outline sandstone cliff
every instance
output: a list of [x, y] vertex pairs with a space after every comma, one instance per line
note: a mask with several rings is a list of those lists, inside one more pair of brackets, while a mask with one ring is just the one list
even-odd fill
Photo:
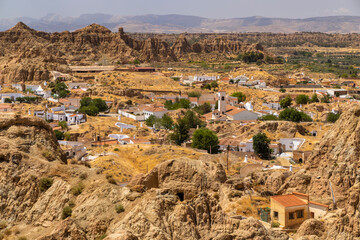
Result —
[[[63, 155], [47, 122], [35, 118], [10, 115], [0, 118], [0, 219], [1, 225], [0, 234], [6, 233], [11, 240], [24, 235], [28, 239], [50, 240], [57, 239], [120, 239], [238, 239], [288, 239], [287, 235], [267, 230], [255, 219], [238, 220], [230, 218], [222, 209], [220, 200], [216, 195], [226, 179], [225, 172], [221, 165], [211, 160], [192, 160], [185, 158], [165, 161], [147, 174], [133, 180], [136, 185], [124, 187], [109, 183], [101, 169], [90, 168], [80, 165], [65, 165]], [[65, 207], [71, 208], [71, 216], [63, 217], [63, 211]], [[41, 184], [44, 180], [52, 182], [45, 187]], [[121, 204], [123, 211], [116, 211]]]
[[49, 70], [66, 70], [68, 64], [92, 65], [96, 62], [105, 57], [110, 65], [117, 62], [126, 63], [131, 62], [137, 59], [143, 62], [159, 62], [184, 61], [201, 58], [204, 59], [223, 59], [230, 54], [237, 54], [248, 51], [263, 51], [265, 50], [255, 45], [250, 45], [242, 44], [236, 40], [222, 38], [218, 38], [200, 41], [191, 45], [186, 38], [186, 35], [180, 35], [174, 43], [170, 44], [158, 38], [149, 38], [142, 40], [135, 39], [126, 34], [121, 27], [117, 33], [113, 32], [106, 28], [97, 24], [92, 24], [84, 28], [72, 32], [66, 31], [59, 33], [49, 33], [33, 30], [21, 22], [5, 32], [0, 32], [0, 82], [41, 81], [49, 79]]

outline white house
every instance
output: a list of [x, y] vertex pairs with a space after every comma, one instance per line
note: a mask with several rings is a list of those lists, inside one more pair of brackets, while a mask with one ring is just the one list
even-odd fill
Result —
[[243, 121], [252, 120], [257, 120], [259, 116], [257, 113], [244, 109], [234, 109], [232, 110], [226, 113], [226, 114], [230, 120], [239, 120]]
[[249, 79], [246, 75], [241, 75], [236, 77], [232, 80], [236, 82], [238, 82], [236, 83], [240, 86], [242, 85], [246, 85], [246, 84]]
[[150, 116], [154, 115], [156, 117], [161, 118], [167, 113], [167, 109], [160, 107], [155, 107], [151, 106], [146, 108], [143, 110], [144, 117], [145, 115], [145, 120], [149, 118]]
[[25, 96], [21, 93], [0, 93], [0, 97], [1, 103], [5, 103], [5, 99], [10, 99], [12, 101], [16, 101], [16, 99]]
[[30, 90], [36, 94], [36, 95], [43, 96], [45, 95], [45, 93], [42, 87], [40, 86], [42, 85], [26, 85], [26, 90]]
[[305, 139], [301, 138], [282, 138], [278, 141], [285, 147], [285, 151], [295, 151], [299, 149], [303, 144], [305, 141]]
[[263, 103], [263, 106], [265, 106], [272, 109], [276, 110], [280, 110], [281, 108], [280, 103], [272, 102], [268, 103]]

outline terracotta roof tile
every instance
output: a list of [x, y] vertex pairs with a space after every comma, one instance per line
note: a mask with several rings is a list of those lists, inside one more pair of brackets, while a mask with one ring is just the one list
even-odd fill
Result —
[[290, 195], [284, 195], [272, 196], [271, 198], [279, 203], [285, 207], [289, 207], [296, 206], [306, 205], [307, 203], [298, 197], [292, 194], [288, 194]]

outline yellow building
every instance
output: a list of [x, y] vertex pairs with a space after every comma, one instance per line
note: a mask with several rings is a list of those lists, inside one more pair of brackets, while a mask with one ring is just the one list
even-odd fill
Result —
[[286, 195], [271, 196], [271, 218], [272, 222], [278, 222], [282, 227], [289, 228], [295, 228], [297, 227], [308, 218], [320, 218], [324, 216], [328, 210], [328, 206], [315, 202], [309, 201], [309, 195], [301, 193], [294, 192], [294, 193]]

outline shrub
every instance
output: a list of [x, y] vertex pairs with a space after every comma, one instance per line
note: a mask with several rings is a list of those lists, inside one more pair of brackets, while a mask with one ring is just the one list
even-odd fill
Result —
[[40, 181], [39, 186], [41, 191], [43, 192], [50, 188], [51, 187], [53, 183], [53, 179], [51, 178], [41, 178]]
[[312, 121], [311, 117], [306, 114], [302, 112], [297, 111], [296, 109], [290, 108], [286, 108], [280, 113], [279, 118], [279, 119], [288, 121], [299, 122], [301, 121], [306, 122]]
[[274, 115], [270, 114], [263, 116], [259, 119], [262, 120], [267, 121], [278, 120], [278, 117]]
[[72, 211], [71, 207], [67, 206], [63, 208], [62, 215], [62, 219], [66, 219], [66, 218], [71, 216], [72, 215]]
[[110, 184], [112, 184], [116, 185], [117, 183], [115, 179], [114, 179], [112, 175], [107, 174], [106, 177], [106, 178]]
[[72, 191], [73, 195], [77, 196], [81, 194], [84, 188], [84, 186], [82, 182], [79, 182], [79, 183], [71, 188], [71, 193]]
[[201, 93], [200, 92], [192, 91], [194, 92], [190, 92], [186, 95], [188, 95], [188, 97], [195, 97], [199, 98], [201, 95]]
[[280, 223], [278, 222], [272, 222], [271, 225], [272, 228], [276, 228], [280, 227]]
[[286, 89], [282, 88], [281, 87], [279, 91], [282, 93], [285, 93], [286, 91]]
[[88, 174], [87, 173], [84, 173], [80, 174], [79, 178], [82, 180], [85, 180], [88, 176]]
[[55, 135], [57, 140], [63, 140], [64, 138], [64, 133], [58, 130], [54, 130]]
[[27, 238], [23, 236], [21, 236], [17, 238], [19, 239], [17, 240], [27, 240]]
[[310, 100], [308, 96], [303, 94], [299, 95], [296, 97], [296, 103], [299, 104], [306, 104], [310, 102]]
[[119, 148], [115, 148], [114, 151], [119, 151]]
[[240, 102], [244, 102], [246, 99], [246, 95], [241, 92], [233, 92], [235, 93], [231, 94], [231, 96], [239, 98], [238, 99], [239, 104]]
[[55, 160], [55, 158], [51, 152], [47, 151], [46, 151], [42, 153], [42, 156], [49, 161], [50, 161], [50, 162]]
[[327, 122], [334, 123], [339, 119], [340, 115], [340, 113], [334, 114], [336, 113], [330, 112], [329, 112], [326, 119]]
[[0, 224], [0, 230], [5, 229], [7, 227], [7, 223], [5, 221], [1, 221]]
[[71, 208], [74, 208], [75, 207], [75, 203], [71, 200], [68, 202], [68, 206]]
[[280, 101], [280, 106], [283, 108], [287, 108], [291, 106], [292, 102], [292, 100], [290, 96], [287, 96]]
[[122, 204], [117, 204], [115, 207], [116, 212], [119, 213], [126, 211], [125, 210]]

